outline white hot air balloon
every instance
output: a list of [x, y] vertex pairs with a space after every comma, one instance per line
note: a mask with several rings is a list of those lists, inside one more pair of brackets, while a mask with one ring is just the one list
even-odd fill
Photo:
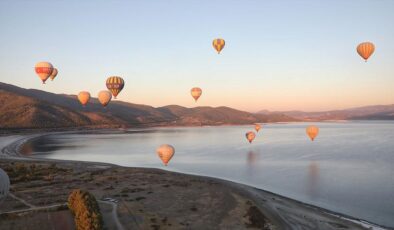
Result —
[[6, 172], [0, 168], [0, 204], [4, 201], [6, 197], [9, 193], [10, 185], [10, 181], [8, 176]]

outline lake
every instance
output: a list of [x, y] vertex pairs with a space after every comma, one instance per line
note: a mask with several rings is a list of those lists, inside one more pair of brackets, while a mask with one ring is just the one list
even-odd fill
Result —
[[[382, 225], [394, 227], [394, 121], [358, 122], [314, 123], [320, 127], [320, 133], [314, 142], [310, 141], [305, 132], [308, 123], [266, 124], [257, 135], [253, 143], [249, 144], [244, 136], [246, 132], [252, 130], [254, 126], [193, 127], [140, 129], [117, 133], [83, 134], [60, 134], [44, 136], [35, 140], [24, 148], [25, 154], [33, 154], [37, 157], [57, 159], [107, 162], [124, 166], [151, 167], [175, 171], [221, 178], [249, 185], [279, 194], [307, 203]], [[163, 166], [155, 151], [158, 146], [165, 143], [174, 145], [176, 153], [167, 167]]]

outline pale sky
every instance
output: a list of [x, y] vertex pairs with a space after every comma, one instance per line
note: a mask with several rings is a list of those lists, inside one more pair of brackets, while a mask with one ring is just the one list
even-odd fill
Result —
[[[274, 110], [304, 110], [308, 111], [344, 108], [376, 104], [394, 104], [394, 1], [388, 0], [273, 1], [225, 1], [205, 0], [121, 1], [99, 0], [69, 1], [61, 0], [0, 0], [0, 81], [27, 88], [33, 88], [58, 93], [75, 94], [85, 89], [95, 96], [105, 88], [106, 77], [119, 74], [127, 83], [117, 99], [134, 103], [151, 105], [155, 107], [174, 104], [190, 107], [199, 106], [227, 106], [253, 112], [263, 109]], [[55, 81], [42, 85], [34, 70], [35, 62], [49, 61], [60, 70]], [[376, 46], [376, 51], [366, 64], [356, 52], [357, 43], [371, 40]], [[212, 40], [218, 37], [226, 39], [226, 46], [220, 55], [216, 54], [212, 46]], [[203, 94], [197, 104], [190, 95], [190, 89], [196, 86], [203, 88]]]

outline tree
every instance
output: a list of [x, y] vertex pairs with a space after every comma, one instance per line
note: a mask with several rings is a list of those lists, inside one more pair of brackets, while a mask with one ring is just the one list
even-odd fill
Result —
[[102, 216], [100, 212], [98, 204], [94, 196], [88, 192], [79, 189], [75, 189], [70, 193], [68, 200], [68, 206], [74, 216], [76, 227], [77, 230], [99, 230], [103, 229], [103, 225]]

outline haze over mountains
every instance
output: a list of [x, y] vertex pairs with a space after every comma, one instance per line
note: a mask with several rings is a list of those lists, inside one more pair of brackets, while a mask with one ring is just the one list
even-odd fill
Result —
[[188, 108], [175, 105], [171, 105], [155, 108], [151, 106], [130, 103], [114, 100], [104, 109], [97, 99], [93, 97], [86, 107], [81, 106], [75, 95], [56, 94], [34, 89], [26, 89], [4, 83], [0, 83], [0, 128], [43, 128], [66, 127], [91, 126], [113, 127], [120, 126], [125, 126], [129, 127], [142, 126], [176, 125], [183, 126], [216, 125], [237, 124], [250, 124], [258, 122], [267, 122], [296, 121], [296, 119], [280, 114], [255, 114], [237, 110], [227, 107], [200, 107]]
[[296, 111], [272, 112], [265, 110], [258, 113], [251, 113], [226, 107], [200, 107], [188, 108], [176, 105], [170, 105], [156, 108], [151, 106], [130, 103], [114, 100], [104, 109], [97, 99], [93, 97], [86, 107], [81, 106], [74, 95], [56, 94], [34, 89], [26, 89], [0, 82], [0, 128], [50, 128], [86, 126], [103, 127], [119, 127], [162, 126], [187, 126], [241, 124], [247, 124], [273, 122], [308, 121], [337, 120], [394, 120], [394, 105], [381, 105], [322, 112], [308, 112]]
[[360, 107], [341, 110], [336, 110], [316, 112], [290, 111], [271, 112], [267, 110], [263, 110], [258, 112], [260, 114], [270, 115], [277, 114], [283, 114], [294, 118], [299, 120], [308, 121], [313, 121], [336, 120], [394, 120], [394, 104], [390, 105], [377, 105]]

